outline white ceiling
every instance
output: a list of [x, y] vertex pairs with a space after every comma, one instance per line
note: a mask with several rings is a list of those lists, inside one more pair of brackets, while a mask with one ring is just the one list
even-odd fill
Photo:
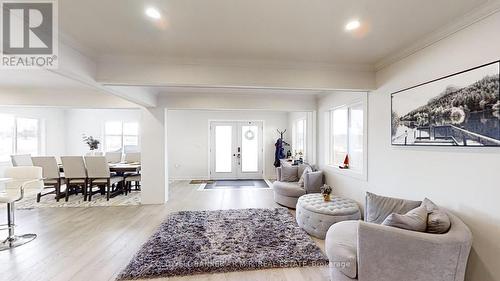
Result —
[[[355, 1], [333, 0], [214, 0], [207, 1], [183, 0], [158, 1], [153, 0], [59, 0], [60, 29], [63, 33], [91, 51], [94, 56], [113, 55], [155, 56], [185, 58], [260, 60], [360, 64], [374, 64], [393, 53], [407, 47], [419, 39], [459, 18], [488, 1], [484, 0], [446, 0], [432, 1], [410, 0], [359, 0]], [[163, 13], [165, 22], [155, 23], [143, 15], [146, 6], [157, 6]], [[352, 18], [359, 18], [363, 25], [360, 31], [353, 34], [344, 31], [344, 25]]]

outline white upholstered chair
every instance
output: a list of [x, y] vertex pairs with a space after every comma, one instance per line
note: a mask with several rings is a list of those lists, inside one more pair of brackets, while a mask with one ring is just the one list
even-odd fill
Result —
[[78, 194], [80, 190], [84, 195], [84, 199], [85, 197], [88, 183], [87, 172], [84, 160], [82, 156], [62, 156], [61, 159], [64, 171], [66, 184], [65, 201], [68, 201], [70, 193]]
[[53, 188], [54, 190], [50, 192], [44, 193], [43, 194], [41, 190], [37, 195], [37, 202], [40, 202], [40, 197], [51, 194], [55, 194], [55, 199], [59, 202], [62, 187], [63, 185], [63, 180], [61, 177], [59, 167], [56, 160], [55, 156], [40, 156], [38, 157], [32, 157], [33, 165], [42, 168], [42, 172], [44, 180], [45, 189], [49, 188]]
[[5, 250], [22, 245], [36, 239], [36, 234], [15, 235], [15, 203], [23, 199], [24, 195], [25, 189], [42, 189], [44, 185], [42, 178], [42, 168], [31, 166], [23, 166], [21, 167], [10, 167], [5, 170], [5, 176], [8, 178], [0, 179], [0, 182], [5, 186], [5, 190], [0, 195], [0, 203], [4, 203], [7, 204], [7, 221], [6, 228], [8, 231], [8, 237], [0, 243], [0, 250]]
[[11, 158], [12, 164], [14, 167], [21, 166], [33, 166], [31, 155], [27, 154], [21, 154], [19, 155], [11, 155]]
[[[126, 173], [125, 175], [125, 179], [126, 191], [131, 191], [132, 184], [133, 182], [136, 190], [140, 190], [140, 185], [141, 177], [140, 173]], [[141, 161], [141, 153], [139, 152], [131, 152], [125, 154], [124, 161], [127, 163], [140, 163]]]
[[85, 156], [85, 161], [87, 169], [88, 177], [88, 190], [86, 193], [88, 197], [89, 201], [94, 193], [92, 189], [95, 187], [99, 187], [99, 192], [103, 193], [105, 187], [106, 190], [106, 197], [109, 202], [112, 188], [116, 185], [123, 181], [123, 177], [119, 176], [112, 176], [110, 172], [109, 166], [107, 160], [104, 156]]
[[120, 163], [122, 160], [122, 153], [120, 152], [106, 152], [105, 157], [108, 163]]
[[141, 153], [139, 152], [130, 152], [132, 153], [127, 153], [126, 152], [124, 161], [127, 163], [140, 163], [141, 159]]

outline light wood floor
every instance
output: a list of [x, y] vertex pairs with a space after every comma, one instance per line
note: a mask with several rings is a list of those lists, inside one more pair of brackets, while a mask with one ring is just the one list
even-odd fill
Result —
[[[10, 251], [0, 252], [0, 280], [114, 280], [119, 273], [128, 263], [141, 246], [155, 230], [168, 213], [183, 210], [201, 210], [263, 207], [276, 207], [271, 190], [221, 190], [197, 191], [198, 185], [189, 185], [186, 181], [170, 184], [170, 201], [163, 205], [115, 207], [67, 208], [50, 208], [16, 211], [17, 233], [36, 233], [39, 237], [34, 241]], [[199, 275], [159, 279], [154, 280], [174, 280], [178, 281], [199, 280], [207, 281], [284, 280], [308, 280], [315, 281], [328, 280], [327, 268], [300, 268], [278, 269]], [[5, 209], [1, 209], [0, 223], [5, 223]], [[316, 243], [323, 249], [324, 241], [315, 239]], [[5, 237], [6, 232], [0, 232], [1, 237]]]

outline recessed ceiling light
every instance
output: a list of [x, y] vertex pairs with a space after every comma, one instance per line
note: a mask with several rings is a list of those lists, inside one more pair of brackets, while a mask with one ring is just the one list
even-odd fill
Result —
[[157, 20], [161, 18], [161, 14], [159, 10], [155, 8], [151, 7], [150, 7], [145, 10], [145, 14], [149, 17], [153, 19]]
[[360, 21], [356, 20], [351, 20], [353, 21], [348, 22], [345, 27], [345, 30], [348, 31], [352, 31], [358, 29], [361, 25]]

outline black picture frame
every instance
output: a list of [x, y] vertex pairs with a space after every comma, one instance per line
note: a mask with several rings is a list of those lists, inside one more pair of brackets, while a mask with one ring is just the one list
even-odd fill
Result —
[[[404, 147], [423, 146], [481, 147], [500, 147], [500, 119], [498, 106], [500, 102], [500, 89], [498, 85], [500, 81], [500, 60], [492, 62], [451, 74], [391, 93], [391, 145]], [[404, 95], [417, 95], [419, 90], [424, 91], [423, 87], [431, 87], [435, 83], [456, 79], [461, 75], [476, 71], [479, 76], [479, 71], [494, 70], [496, 65], [496, 72], [472, 83], [456, 88], [447, 86], [428, 99], [427, 103], [415, 104], [412, 110], [403, 115], [395, 109], [395, 99]], [[483, 90], [479, 94], [479, 105], [483, 106], [482, 111], [470, 110], [467, 106], [477, 109], [477, 103], [465, 102], [471, 94], [471, 89], [478, 89]], [[445, 103], [451, 101], [452, 97], [462, 100], [463, 105], [453, 99], [452, 103]], [[493, 83], [482, 88], [485, 83]], [[496, 99], [490, 99], [496, 93]], [[478, 114], [482, 114], [478, 123]], [[489, 90], [493, 84], [493, 92]], [[490, 119], [484, 116], [492, 115]], [[474, 98], [478, 97], [474, 91]]]

